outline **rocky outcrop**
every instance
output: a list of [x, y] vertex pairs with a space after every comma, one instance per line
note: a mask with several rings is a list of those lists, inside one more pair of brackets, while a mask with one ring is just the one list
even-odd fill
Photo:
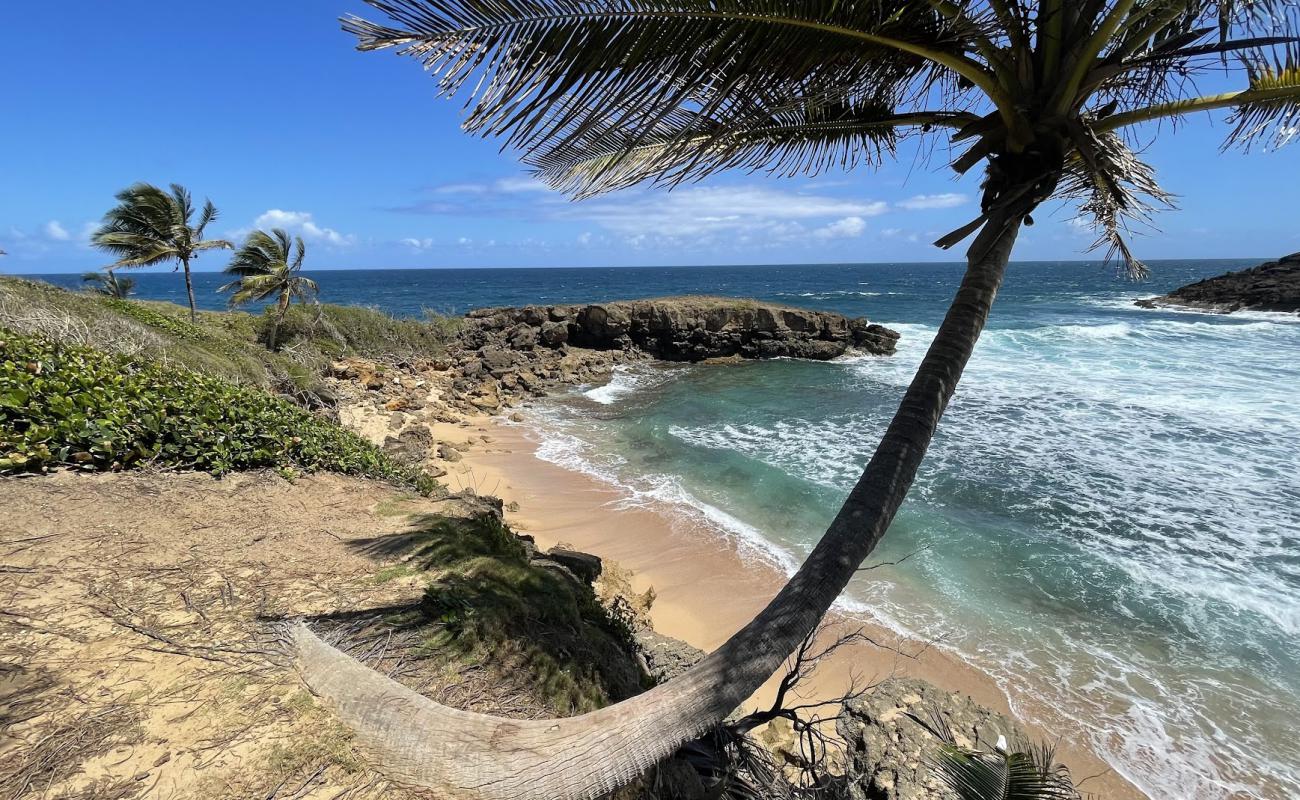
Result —
[[1145, 308], [1188, 308], [1218, 313], [1229, 313], [1241, 310], [1252, 310], [1282, 312], [1300, 312], [1300, 252], [1252, 268], [1226, 274], [1187, 285], [1160, 297], [1138, 300], [1136, 304]]
[[899, 334], [880, 325], [835, 314], [726, 298], [686, 297], [595, 304], [490, 308], [469, 312], [444, 365], [453, 377], [453, 400], [465, 411], [495, 413], [521, 399], [543, 396], [558, 387], [604, 381], [617, 365], [648, 359], [694, 362], [785, 357], [828, 360], [852, 350], [885, 356], [894, 353]]
[[[497, 414], [509, 407], [565, 387], [603, 382], [620, 365], [655, 359], [691, 362], [723, 361], [784, 357], [826, 360], [854, 351], [878, 355], [893, 354], [900, 334], [860, 318], [734, 299], [688, 297], [597, 304], [484, 309], [470, 312], [444, 355], [409, 363], [382, 365], [362, 358], [347, 358], [332, 364], [331, 375], [344, 391], [348, 385], [382, 400], [384, 412], [477, 413]], [[389, 447], [398, 451], [402, 444], [394, 440]]]
[[660, 360], [695, 362], [736, 357], [748, 359], [786, 357], [828, 360], [853, 349], [877, 355], [893, 354], [899, 334], [861, 318], [850, 319], [838, 314], [724, 298], [684, 297], [582, 305], [484, 309], [470, 313], [462, 339], [472, 345], [503, 344], [510, 350], [526, 351], [540, 347], [557, 348], [566, 345], [595, 350], [640, 351]]
[[956, 800], [956, 795], [944, 787], [932, 770], [942, 743], [926, 726], [937, 729], [940, 720], [950, 729], [958, 747], [992, 750], [1003, 735], [1012, 748], [1030, 741], [1023, 729], [1002, 715], [982, 707], [965, 695], [947, 692], [921, 680], [893, 678], [885, 681], [863, 696], [847, 704], [836, 726], [838, 734], [846, 744], [849, 761], [847, 765], [848, 795], [853, 800]]
[[636, 642], [642, 667], [658, 684], [664, 683], [684, 673], [705, 657], [705, 652], [683, 641], [660, 634], [650, 627], [639, 627], [633, 632]]

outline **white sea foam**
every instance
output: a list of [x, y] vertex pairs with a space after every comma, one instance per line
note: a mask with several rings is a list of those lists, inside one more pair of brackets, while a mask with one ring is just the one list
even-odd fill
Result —
[[584, 396], [593, 401], [605, 405], [611, 405], [621, 398], [636, 391], [639, 385], [639, 381], [627, 371], [627, 367], [616, 367], [612, 376], [607, 384], [584, 391]]
[[566, 431], [561, 423], [553, 417], [535, 413], [530, 420], [538, 441], [537, 458], [592, 477], [620, 490], [624, 496], [614, 504], [618, 508], [653, 508], [666, 514], [681, 516], [696, 524], [703, 524], [735, 544], [741, 555], [757, 559], [790, 576], [799, 563], [792, 554], [773, 543], [754, 527], [717, 507], [703, 501], [684, 488], [679, 478], [670, 475], [644, 474], [628, 477], [619, 468], [626, 463], [626, 459], [608, 454], [596, 455], [588, 443]]
[[1150, 292], [1119, 295], [1094, 296], [1081, 298], [1081, 303], [1088, 306], [1147, 315], [1163, 315], [1168, 314], [1211, 319], [1227, 322], [1234, 322], [1239, 320], [1267, 322], [1277, 324], [1300, 324], [1300, 313], [1292, 312], [1277, 312], [1250, 310], [1241, 310], [1226, 314], [1217, 312], [1174, 306], [1163, 306], [1152, 309], [1136, 305], [1135, 301], [1152, 297]]
[[796, 297], [812, 299], [827, 300], [839, 297], [848, 297], [852, 296], [865, 297], [877, 297], [898, 294], [894, 292], [885, 293], [874, 291], [834, 290], [833, 291], [813, 292], [787, 292], [779, 293], [779, 296], [788, 297]]
[[608, 383], [601, 386], [582, 390], [582, 395], [592, 401], [602, 405], [612, 405], [640, 391], [660, 384], [672, 378], [674, 373], [673, 368], [645, 365], [622, 365], [615, 367]]
[[[1300, 790], [1296, 721], [1284, 711], [1290, 686], [1284, 647], [1300, 635], [1299, 486], [1293, 462], [1300, 434], [1293, 398], [1300, 366], [1276, 356], [1300, 348], [1299, 330], [1290, 320], [1154, 314], [1135, 309], [1132, 314], [1103, 314], [1036, 326], [990, 329], [981, 343], [904, 512], [929, 510], [917, 534], [943, 554], [925, 553], [912, 563], [926, 575], [922, 588], [872, 573], [841, 608], [865, 614], [903, 634], [934, 639], [995, 677], [1019, 712], [1059, 732], [1089, 738], [1117, 769], [1156, 798], [1283, 797]], [[856, 478], [936, 328], [914, 323], [885, 323], [904, 333], [896, 358], [845, 358], [833, 363], [838, 389], [876, 402], [865, 410], [834, 413], [793, 406], [777, 417], [748, 414], [728, 421], [677, 419], [663, 430], [684, 446], [747, 458], [829, 491], [844, 491]], [[630, 503], [677, 509], [787, 572], [805, 551], [784, 549], [671, 474], [635, 475], [610, 451], [552, 431], [549, 458], [624, 488]], [[1027, 584], [1005, 599], [959, 569], [966, 557], [987, 548], [967, 541], [981, 505], [1005, 507], [1018, 529], [999, 546], [1034, 553], [1033, 569], [1016, 576]], [[1111, 595], [1103, 601], [1132, 620], [1098, 626], [1085, 609], [1103, 585]], [[1256, 674], [1257, 685], [1232, 676], [1239, 659], [1278, 659], [1281, 672]], [[1050, 574], [1058, 584], [1039, 588], [1037, 581]]]

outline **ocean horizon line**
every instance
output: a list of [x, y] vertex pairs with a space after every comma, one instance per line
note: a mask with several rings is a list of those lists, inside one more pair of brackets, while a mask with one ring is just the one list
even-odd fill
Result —
[[[964, 259], [944, 260], [901, 261], [895, 260], [876, 261], [792, 262], [703, 264], [581, 265], [520, 266], [380, 266], [358, 267], [315, 267], [303, 270], [303, 274], [333, 272], [372, 272], [497, 271], [598, 270], [681, 270], [750, 268], [771, 269], [790, 267], [862, 267], [866, 266], [917, 267], [958, 267], [966, 264]], [[1143, 260], [1149, 265], [1199, 263], [1236, 262], [1252, 260], [1268, 261], [1277, 255], [1201, 258], [1155, 258]], [[1009, 261], [1009, 268], [1025, 265], [1095, 266], [1105, 268], [1109, 263], [1103, 259], [1021, 259]], [[7, 272], [0, 269], [0, 274], [21, 278], [38, 278], [51, 275], [76, 275], [96, 270], [83, 268], [38, 272]], [[127, 274], [169, 274], [175, 270], [167, 267], [123, 269]], [[193, 265], [192, 273], [221, 274], [224, 269], [207, 269]]]

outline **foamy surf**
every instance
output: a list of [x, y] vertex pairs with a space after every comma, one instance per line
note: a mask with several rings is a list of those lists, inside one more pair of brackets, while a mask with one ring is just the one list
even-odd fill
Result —
[[[1300, 667], [1292, 644], [1300, 631], [1299, 484], [1294, 468], [1300, 433], [1294, 400], [1300, 365], [1280, 354], [1300, 351], [1300, 328], [1289, 318], [1146, 311], [1119, 297], [1112, 307], [1085, 293], [1000, 298], [994, 327], [986, 331], [909, 500], [873, 561], [890, 561], [919, 550], [909, 561], [855, 584], [838, 607], [910, 638], [930, 640], [993, 677], [1021, 716], [1093, 746], [1119, 772], [1156, 798], [1300, 797]], [[877, 320], [903, 333], [896, 357], [848, 357], [821, 364], [782, 360], [743, 370], [683, 369], [669, 385], [616, 375], [609, 391], [544, 406], [542, 456], [618, 488], [627, 506], [652, 507], [730, 542], [742, 555], [789, 573], [810, 548], [867, 459], [936, 330], [937, 318], [906, 313], [885, 295]], [[836, 308], [851, 312], [861, 296], [808, 290]]]

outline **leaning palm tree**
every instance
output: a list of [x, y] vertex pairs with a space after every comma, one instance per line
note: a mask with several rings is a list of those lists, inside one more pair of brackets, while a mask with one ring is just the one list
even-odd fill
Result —
[[136, 280], [129, 278], [119, 278], [113, 270], [85, 272], [82, 276], [82, 284], [88, 284], [91, 291], [98, 294], [117, 299], [125, 299], [134, 292]]
[[92, 234], [92, 245], [119, 257], [110, 269], [144, 267], [175, 261], [184, 272], [191, 322], [197, 319], [190, 264], [203, 251], [215, 249], [231, 249], [231, 243], [224, 240], [203, 240], [208, 225], [218, 217], [217, 210], [210, 200], [205, 201], [197, 222], [193, 225], [194, 207], [190, 192], [178, 184], [171, 184], [169, 193], [148, 183], [136, 183], [116, 195], [119, 204], [106, 213], [102, 226]]
[[239, 278], [219, 288], [219, 292], [233, 291], [228, 304], [233, 307], [275, 298], [271, 329], [268, 338], [268, 349], [275, 349], [279, 329], [294, 298], [304, 302], [315, 299], [320, 289], [316, 282], [300, 274], [305, 258], [305, 244], [301, 237], [292, 238], [285, 230], [276, 228], [270, 233], [260, 230], [252, 231], [225, 271]]
[[[381, 24], [350, 17], [344, 22], [363, 50], [394, 48], [419, 60], [445, 95], [472, 91], [465, 127], [471, 132], [502, 137], [552, 186], [583, 196], [646, 182], [670, 186], [732, 168], [788, 175], [879, 164], [907, 140], [946, 140], [952, 168], [962, 175], [983, 164], [981, 214], [937, 243], [948, 248], [970, 237], [966, 272], [943, 322], [866, 469], [810, 557], [758, 617], [690, 671], [637, 697], [577, 718], [529, 721], [499, 719], [441, 707], [330, 648], [300, 625], [294, 632], [304, 676], [314, 690], [328, 697], [389, 772], [401, 781], [490, 798], [590, 798], [617, 787], [720, 721], [764, 682], [817, 624], [888, 528], [905, 497], [989, 314], [1020, 228], [1040, 204], [1052, 198], [1074, 199], [1099, 231], [1099, 243], [1136, 274], [1143, 270], [1124, 237], [1126, 227], [1170, 200], [1133, 148], [1135, 134], [1198, 111], [1228, 110], [1231, 145], [1282, 145], [1300, 126], [1300, 49], [1294, 0], [467, 0], [367, 0], [390, 19]], [[1210, 67], [1225, 70], [1241, 87], [1222, 94], [1196, 95], [1196, 74]]]

